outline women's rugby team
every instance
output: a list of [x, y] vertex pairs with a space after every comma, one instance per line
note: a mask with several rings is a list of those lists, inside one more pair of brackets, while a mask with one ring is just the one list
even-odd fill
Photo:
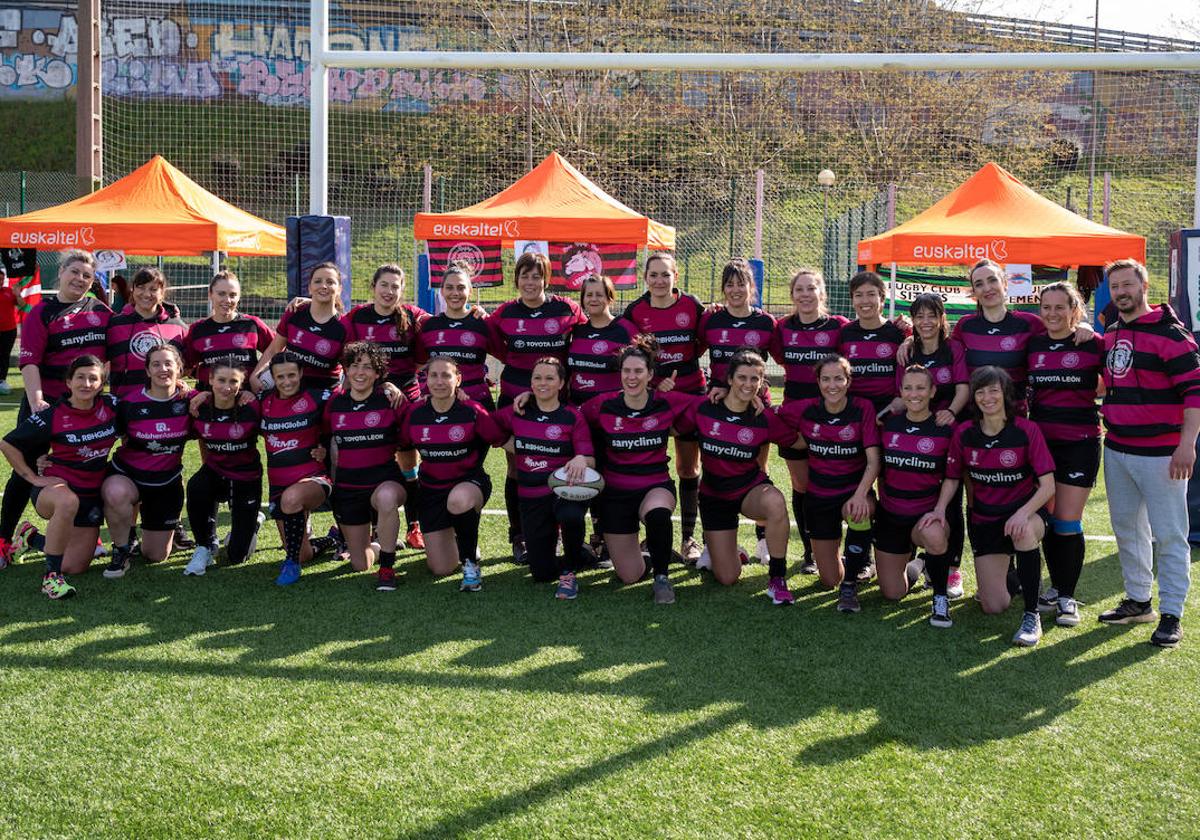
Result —
[[[489, 314], [471, 304], [471, 273], [454, 263], [441, 280], [443, 311], [433, 316], [403, 301], [405, 272], [391, 264], [374, 272], [371, 301], [341, 312], [341, 274], [330, 262], [312, 270], [308, 297], [291, 304], [274, 331], [255, 316], [238, 312], [240, 285], [233, 272], [220, 271], [209, 286], [212, 315], [188, 326], [166, 298], [167, 280], [152, 267], [134, 274], [130, 303], [118, 315], [89, 293], [96, 269], [92, 254], [73, 250], [62, 257], [58, 293], [39, 304], [24, 321], [19, 361], [26, 388], [17, 426], [0, 443], [13, 471], [0, 506], [0, 564], [31, 547], [46, 553], [42, 590], [53, 600], [75, 594], [66, 577], [89, 568], [104, 521], [113, 540], [105, 578], [123, 577], [135, 550], [152, 563], [170, 555], [185, 504], [196, 547], [184, 573], [200, 576], [217, 559], [217, 505], [229, 504], [231, 521], [224, 561], [239, 564], [253, 551], [262, 517], [261, 440], [266, 456], [268, 510], [281, 532], [284, 554], [276, 583], [294, 584], [306, 562], [325, 551], [342, 550], [357, 571], [375, 568], [376, 589], [394, 591], [403, 507], [409, 547], [424, 548], [431, 573], [461, 575], [461, 590], [482, 588], [478, 525], [493, 484], [483, 465], [489, 446], [506, 450], [505, 502], [514, 557], [565, 600], [577, 597], [577, 571], [599, 562], [628, 584], [651, 574], [654, 603], [673, 603], [674, 511], [680, 511], [679, 559], [708, 568], [720, 584], [734, 584], [749, 558], [736, 541], [740, 517], [756, 522], [758, 558], [769, 565], [768, 597], [774, 605], [793, 602], [786, 575], [790, 504], [764, 471], [772, 442], [787, 465], [804, 558], [799, 570], [838, 590], [837, 610], [859, 612], [858, 587], [875, 574], [884, 598], [899, 600], [924, 576], [933, 590], [931, 625], [951, 627], [949, 600], [964, 595], [959, 567], [969, 537], [982, 609], [998, 614], [1019, 594], [1025, 608], [1015, 643], [1033, 646], [1041, 636], [1039, 609], [1067, 627], [1080, 623], [1074, 592], [1083, 565], [1082, 513], [1100, 465], [1100, 428], [1096, 400], [1103, 354], [1075, 287], [1058, 282], [1042, 290], [1039, 315], [1008, 310], [1003, 267], [985, 259], [968, 276], [979, 309], [949, 329], [941, 296], [922, 294], [910, 306], [911, 321], [884, 319], [885, 285], [876, 273], [860, 271], [849, 283], [855, 320], [828, 314], [822, 274], [803, 268], [790, 279], [791, 314], [778, 320], [756, 306], [755, 282], [745, 260], [732, 259], [722, 271], [722, 302], [707, 306], [679, 289], [674, 257], [655, 253], [644, 264], [645, 293], [617, 316], [612, 281], [594, 274], [583, 282], [578, 301], [549, 292], [550, 263], [542, 254], [523, 253], [514, 269], [518, 296]], [[599, 470], [606, 487], [590, 504], [559, 497], [547, 482], [562, 467], [571, 482]], [[765, 376], [768, 357], [784, 370], [783, 404], [773, 407]], [[329, 536], [313, 537], [308, 514], [329, 507], [337, 524]], [[201, 467], [184, 482], [183, 452], [192, 437], [200, 443]], [[48, 523], [44, 535], [20, 520], [27, 499]], [[485, 361], [500, 361], [499, 398], [494, 403]], [[1041, 553], [1045, 553], [1051, 585], [1041, 592]], [[677, 483], [668, 469], [673, 444]]]

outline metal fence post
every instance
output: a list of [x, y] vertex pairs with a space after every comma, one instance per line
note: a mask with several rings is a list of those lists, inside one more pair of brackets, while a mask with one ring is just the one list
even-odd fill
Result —
[[20, 213], [26, 213], [27, 178], [27, 173], [25, 170], [21, 170], [20, 175], [20, 187], [19, 191]]

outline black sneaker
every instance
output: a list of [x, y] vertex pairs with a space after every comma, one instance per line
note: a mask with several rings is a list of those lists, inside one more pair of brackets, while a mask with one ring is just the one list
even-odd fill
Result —
[[1126, 597], [1114, 608], [1101, 613], [1098, 617], [1099, 621], [1106, 624], [1121, 625], [1135, 623], [1147, 623], [1152, 622], [1158, 617], [1149, 602], [1139, 602]]
[[129, 569], [131, 564], [129, 551], [115, 548], [109, 562], [102, 573], [103, 577], [107, 579], [118, 579], [123, 577]]
[[1177, 648], [1182, 638], [1181, 622], [1178, 617], [1168, 613], [1163, 613], [1155, 630], [1150, 637], [1150, 643], [1155, 646], [1165, 648]]
[[528, 565], [526, 548], [523, 540], [517, 540], [512, 542], [512, 552], [513, 562], [518, 565]]
[[835, 608], [840, 612], [847, 613], [859, 613], [861, 608], [857, 593], [857, 585], [853, 583], [841, 583], [839, 590], [839, 597]]
[[195, 542], [187, 533], [184, 529], [181, 522], [175, 526], [172, 542], [174, 547], [184, 550], [189, 550], [195, 548]]
[[799, 569], [799, 573], [805, 575], [814, 575], [818, 574], [818, 570], [816, 562], [812, 557], [811, 554], [805, 554], [803, 561]]

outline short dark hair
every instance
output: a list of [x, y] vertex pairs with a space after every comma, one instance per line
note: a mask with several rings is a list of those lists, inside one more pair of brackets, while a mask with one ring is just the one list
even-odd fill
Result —
[[997, 385], [1001, 387], [1004, 399], [1005, 417], [1006, 423], [1010, 423], [1015, 419], [1017, 406], [1016, 401], [1015, 390], [1011, 376], [1002, 368], [992, 365], [985, 365], [972, 372], [969, 382], [970, 402], [974, 416], [978, 419], [981, 415], [975, 400], [976, 393], [983, 388]]

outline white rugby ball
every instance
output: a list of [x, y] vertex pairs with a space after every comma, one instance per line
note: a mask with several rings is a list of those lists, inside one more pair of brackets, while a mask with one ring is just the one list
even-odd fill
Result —
[[591, 468], [585, 468], [583, 480], [569, 485], [564, 466], [555, 471], [548, 480], [548, 485], [555, 494], [561, 498], [573, 501], [587, 501], [593, 499], [603, 490], [604, 484], [602, 476], [595, 470]]

